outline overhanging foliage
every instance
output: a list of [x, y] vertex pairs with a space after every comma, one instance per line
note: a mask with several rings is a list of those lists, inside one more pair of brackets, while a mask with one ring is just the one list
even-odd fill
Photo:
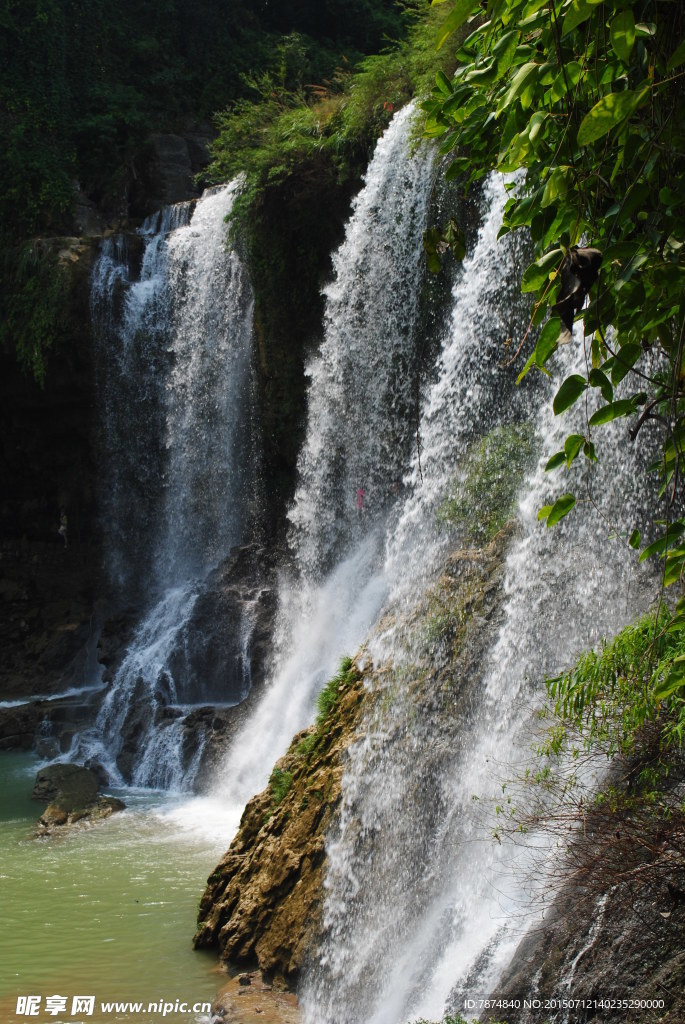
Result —
[[[597, 458], [595, 439], [603, 424], [625, 417], [633, 441], [648, 424], [660, 431], [661, 456], [651, 469], [660, 475], [664, 508], [653, 515], [656, 525], [662, 520], [661, 537], [642, 551], [641, 559], [657, 554], [665, 560], [665, 584], [682, 580], [685, 563], [681, 476], [685, 439], [685, 388], [682, 351], [685, 338], [685, 41], [685, 11], [671, 0], [506, 0], [457, 0], [443, 24], [442, 43], [456, 30], [469, 33], [457, 51], [458, 68], [453, 78], [438, 73], [431, 99], [426, 103], [427, 135], [438, 140], [442, 153], [455, 155], [446, 176], [463, 181], [466, 188], [493, 170], [518, 175], [510, 185], [502, 232], [527, 228], [535, 249], [535, 259], [523, 276], [522, 289], [535, 297], [531, 328], [543, 327], [519, 376], [535, 368], [544, 373], [561, 340], [571, 340], [564, 321], [579, 320], [585, 337], [586, 371], [564, 380], [553, 402], [558, 416], [595, 388], [604, 401], [593, 415], [586, 415], [585, 433], [572, 435], [547, 464], [550, 471], [570, 464], [582, 454], [591, 462]], [[564, 494], [539, 514], [551, 526], [572, 510], [576, 495]], [[630, 537], [631, 547], [641, 546], [637, 533]]]

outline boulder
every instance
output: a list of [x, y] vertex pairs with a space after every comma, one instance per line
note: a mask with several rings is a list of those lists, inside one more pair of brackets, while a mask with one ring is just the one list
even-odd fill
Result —
[[86, 767], [72, 764], [53, 764], [38, 771], [32, 795], [33, 799], [48, 801], [48, 806], [39, 818], [37, 836], [47, 836], [53, 834], [54, 830], [85, 821], [92, 822], [104, 819], [125, 808], [125, 804], [119, 799], [108, 796], [98, 796], [99, 778], [95, 772]]
[[95, 773], [84, 767], [68, 763], [50, 765], [38, 771], [32, 795], [33, 799], [46, 801], [65, 810], [67, 813], [87, 807], [96, 801], [99, 787], [99, 780]]

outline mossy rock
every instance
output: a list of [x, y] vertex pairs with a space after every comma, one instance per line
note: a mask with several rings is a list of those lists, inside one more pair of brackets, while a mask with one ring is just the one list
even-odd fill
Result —
[[459, 526], [465, 529], [470, 540], [477, 544], [488, 544], [514, 514], [517, 496], [523, 476], [531, 466], [535, 451], [535, 432], [531, 422], [497, 426], [469, 448], [461, 461], [458, 474], [452, 482], [450, 492], [439, 507], [438, 518], [445, 525]]

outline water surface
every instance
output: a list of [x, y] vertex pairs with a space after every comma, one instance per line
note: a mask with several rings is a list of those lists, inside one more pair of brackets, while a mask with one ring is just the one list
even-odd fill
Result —
[[[0, 771], [3, 782], [0, 798], [0, 906], [0, 1019], [74, 1022], [82, 1018], [71, 1014], [73, 996], [95, 996], [95, 1012], [82, 1020], [106, 1022], [130, 1021], [139, 1024], [204, 1019], [196, 1013], [146, 1012], [149, 1002], [212, 1002], [222, 981], [214, 954], [193, 951], [191, 944], [197, 909], [204, 882], [227, 844], [223, 838], [203, 831], [192, 814], [179, 814], [179, 801], [164, 794], [122, 794], [128, 810], [94, 826], [75, 828], [65, 835], [44, 839], [34, 839], [35, 825], [43, 805], [30, 799], [36, 768], [35, 758], [29, 754], [1, 753]], [[40, 1015], [15, 1017], [18, 996], [41, 995]], [[103, 1001], [139, 1001], [145, 1003], [145, 1012], [102, 1011]], [[67, 1013], [47, 1014], [45, 996], [68, 996]]]

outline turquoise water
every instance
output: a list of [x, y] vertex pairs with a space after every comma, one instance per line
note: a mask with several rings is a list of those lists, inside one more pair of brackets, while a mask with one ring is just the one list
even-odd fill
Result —
[[[128, 810], [100, 823], [47, 839], [34, 839], [35, 825], [43, 805], [30, 799], [37, 764], [31, 755], [0, 753], [0, 1017], [3, 1021], [118, 1022], [157, 1024], [161, 1021], [192, 1022], [209, 1019], [193, 1010], [196, 1003], [212, 1001], [222, 981], [215, 954], [193, 951], [191, 944], [198, 904], [205, 880], [228, 843], [214, 835], [203, 833], [192, 814], [193, 828], [182, 823], [181, 808], [166, 796], [122, 794]], [[18, 996], [41, 996], [38, 1015], [16, 1014]], [[73, 996], [95, 996], [94, 1013], [72, 1014]], [[46, 996], [67, 997], [66, 1009], [54, 1014], [47, 1012]], [[149, 1003], [173, 1003], [188, 1003], [186, 1012], [147, 1009]], [[102, 1002], [143, 1002], [144, 1009], [102, 1009]]]

